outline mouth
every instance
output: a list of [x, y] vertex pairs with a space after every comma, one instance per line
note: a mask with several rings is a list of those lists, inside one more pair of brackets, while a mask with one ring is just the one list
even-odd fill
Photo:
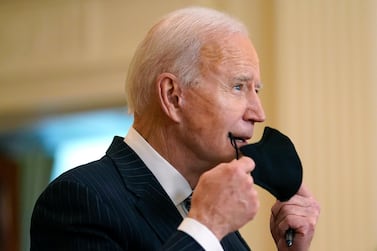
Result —
[[246, 144], [249, 139], [248, 137], [244, 137], [235, 135], [233, 133], [229, 132], [228, 131], [228, 136], [231, 141], [232, 144], [236, 143], [237, 145], [237, 146]]
[[246, 144], [247, 142], [246, 138], [235, 135], [234, 135], [230, 132], [228, 132], [228, 136], [230, 140], [231, 145], [232, 145], [235, 150], [236, 155], [236, 159], [239, 159], [239, 155], [240, 155], [239, 151], [239, 147]]

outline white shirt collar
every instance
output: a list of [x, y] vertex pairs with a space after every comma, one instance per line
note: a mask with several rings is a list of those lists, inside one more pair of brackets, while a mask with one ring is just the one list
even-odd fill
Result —
[[141, 158], [148, 168], [154, 175], [170, 198], [174, 203], [176, 207], [191, 194], [192, 190], [189, 184], [185, 178], [166, 160], [136, 131], [132, 126], [128, 132], [124, 140], [137, 154]]

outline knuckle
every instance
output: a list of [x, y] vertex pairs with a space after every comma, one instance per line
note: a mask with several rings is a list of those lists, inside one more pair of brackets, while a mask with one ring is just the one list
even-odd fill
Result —
[[211, 177], [210, 172], [205, 172], [200, 176], [200, 180], [204, 181], [208, 179], [209, 179], [210, 175]]

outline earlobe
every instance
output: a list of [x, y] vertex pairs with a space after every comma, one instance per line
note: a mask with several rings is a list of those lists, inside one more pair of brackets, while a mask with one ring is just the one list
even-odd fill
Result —
[[176, 77], [170, 73], [163, 73], [158, 76], [157, 82], [157, 86], [159, 97], [160, 104], [162, 109], [168, 117], [177, 122], [179, 121], [179, 115], [181, 96], [181, 89]]

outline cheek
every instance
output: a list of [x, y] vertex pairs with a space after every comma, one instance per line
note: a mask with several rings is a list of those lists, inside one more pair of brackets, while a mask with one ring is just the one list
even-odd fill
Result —
[[192, 151], [197, 152], [201, 159], [206, 159], [214, 165], [221, 162], [226, 162], [234, 159], [235, 153], [233, 148], [227, 135], [235, 123], [234, 115], [230, 116], [235, 112], [227, 109], [221, 109], [212, 107], [208, 108], [202, 107], [204, 108], [196, 110], [189, 115], [185, 117], [185, 120], [183, 124], [184, 138], [186, 143]]
[[213, 88], [211, 92], [207, 90], [202, 90], [199, 92], [194, 92], [188, 91], [185, 95], [185, 101], [183, 109], [183, 113], [184, 123], [188, 131], [194, 132], [208, 137], [213, 136], [218, 137], [226, 134], [231, 128], [234, 123], [241, 118], [244, 108], [241, 99], [230, 95], [228, 95], [219, 89]]
[[221, 111], [219, 112], [215, 111], [215, 108], [209, 108], [203, 107], [200, 109], [191, 110], [190, 114], [186, 114], [186, 115], [182, 124], [185, 135], [198, 143], [197, 141], [204, 142], [208, 147], [212, 148], [224, 142], [220, 142], [226, 133], [225, 125], [223, 124], [227, 122]]
[[[184, 104], [182, 108], [183, 116], [189, 124], [198, 125], [195, 127], [207, 126], [207, 123], [214, 120], [218, 116], [217, 114], [219, 109], [217, 103], [212, 99], [206, 95], [201, 94], [197, 93], [190, 92], [185, 95], [185, 100]], [[205, 123], [205, 125], [202, 124]]]

